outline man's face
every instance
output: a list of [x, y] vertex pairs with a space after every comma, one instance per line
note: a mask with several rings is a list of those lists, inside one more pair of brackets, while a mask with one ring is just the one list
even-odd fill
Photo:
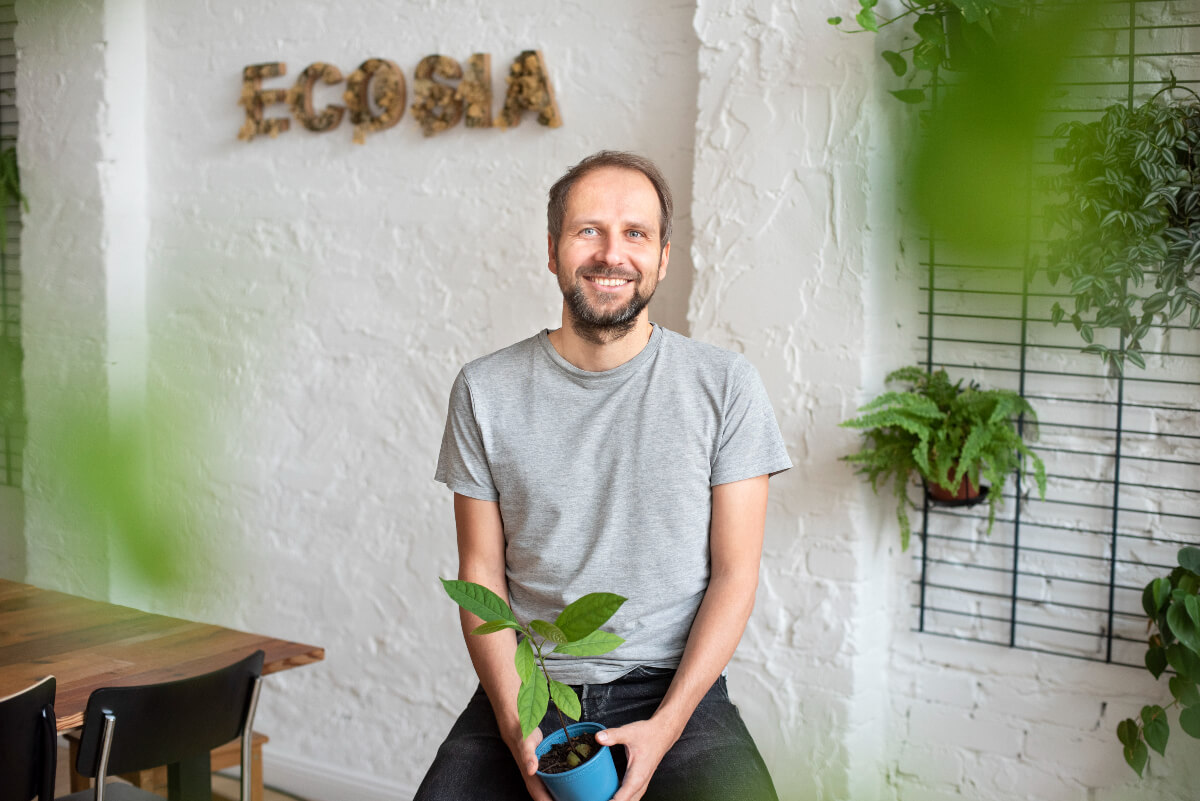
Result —
[[549, 241], [549, 269], [556, 274], [568, 311], [579, 333], [599, 341], [631, 330], [666, 272], [670, 246], [660, 242], [660, 208], [657, 194], [650, 180], [636, 170], [605, 166], [589, 173], [577, 181], [568, 194], [561, 235], [557, 243]]

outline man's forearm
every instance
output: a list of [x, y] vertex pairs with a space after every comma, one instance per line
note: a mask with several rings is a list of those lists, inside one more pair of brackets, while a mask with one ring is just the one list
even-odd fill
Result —
[[679, 737], [699, 703], [729, 662], [743, 633], [753, 608], [757, 579], [757, 572], [752, 575], [714, 575], [695, 618], [678, 670], [664, 699], [653, 717], [671, 730], [675, 740]]
[[693, 622], [677, 674], [655, 717], [678, 738], [699, 703], [729, 662], [744, 631], [753, 608], [758, 581], [768, 492], [767, 475], [714, 487], [710, 539], [711, 573], [707, 590]]
[[480, 619], [462, 610], [461, 615], [464, 636], [472, 663], [482, 686], [488, 697], [501, 730], [506, 739], [521, 730], [517, 711], [517, 699], [520, 683], [514, 664], [516, 645], [516, 632], [504, 631], [481, 637], [473, 636], [469, 633], [480, 623]]

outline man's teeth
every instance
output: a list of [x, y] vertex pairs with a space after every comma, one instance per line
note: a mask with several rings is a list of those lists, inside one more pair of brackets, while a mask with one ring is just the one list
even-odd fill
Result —
[[628, 283], [628, 279], [601, 278], [592, 279], [600, 286], [613, 287], [620, 286]]

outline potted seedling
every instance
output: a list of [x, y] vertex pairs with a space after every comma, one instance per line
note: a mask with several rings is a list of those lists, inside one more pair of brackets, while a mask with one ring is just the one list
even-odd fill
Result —
[[[932, 501], [955, 506], [989, 501], [988, 530], [989, 534], [1007, 477], [1019, 467], [1023, 456], [1031, 460], [1041, 497], [1045, 496], [1045, 468], [1042, 460], [1026, 446], [1015, 419], [1022, 414], [1030, 424], [1036, 423], [1036, 414], [1026, 400], [1014, 391], [996, 389], [986, 390], [974, 382], [964, 387], [961, 380], [953, 384], [944, 370], [929, 372], [917, 365], [896, 370], [887, 376], [886, 382], [908, 382], [909, 390], [884, 392], [859, 410], [860, 415], [840, 425], [860, 430], [866, 440], [859, 452], [842, 458], [858, 466], [857, 473], [865, 475], [875, 491], [890, 479], [894, 484], [903, 551], [908, 547], [911, 531], [907, 510], [909, 484], [914, 475], [921, 476]], [[990, 488], [982, 484], [982, 478], [992, 483]]]
[[1117, 731], [1127, 763], [1141, 776], [1149, 758], [1148, 746], [1164, 756], [1169, 733], [1167, 710], [1179, 706], [1179, 726], [1192, 737], [1200, 738], [1200, 597], [1200, 548], [1186, 546], [1177, 553], [1178, 565], [1167, 576], [1156, 578], [1147, 584], [1143, 593], [1143, 606], [1153, 632], [1149, 638], [1145, 661], [1147, 668], [1157, 680], [1170, 667], [1174, 673], [1169, 680], [1169, 688], [1174, 700], [1167, 707], [1146, 704], [1141, 711], [1139, 721], [1131, 718], [1120, 722]]
[[538, 618], [527, 623], [518, 621], [508, 604], [488, 588], [472, 582], [441, 579], [449, 598], [484, 621], [470, 634], [485, 635], [511, 629], [520, 635], [514, 661], [521, 681], [517, 702], [523, 737], [527, 737], [540, 725], [553, 699], [560, 728], [545, 738], [537, 748], [540, 778], [557, 801], [608, 801], [618, 788], [618, 779], [610, 750], [596, 743], [595, 734], [606, 727], [592, 722], [567, 723], [567, 719], [580, 720], [581, 702], [572, 687], [550, 678], [546, 663], [548, 655], [595, 656], [610, 652], [625, 642], [620, 636], [599, 629], [627, 599], [611, 593], [589, 593], [567, 605], [552, 623]]

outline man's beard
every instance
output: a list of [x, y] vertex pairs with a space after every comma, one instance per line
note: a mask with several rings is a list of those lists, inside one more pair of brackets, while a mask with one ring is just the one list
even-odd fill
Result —
[[632, 331], [636, 324], [637, 318], [653, 297], [654, 289], [647, 295], [642, 295], [635, 284], [633, 296], [625, 306], [610, 310], [600, 310], [592, 307], [585, 296], [582, 282], [577, 282], [572, 288], [564, 292], [564, 297], [575, 331], [583, 338], [595, 344], [605, 344], [620, 339]]

